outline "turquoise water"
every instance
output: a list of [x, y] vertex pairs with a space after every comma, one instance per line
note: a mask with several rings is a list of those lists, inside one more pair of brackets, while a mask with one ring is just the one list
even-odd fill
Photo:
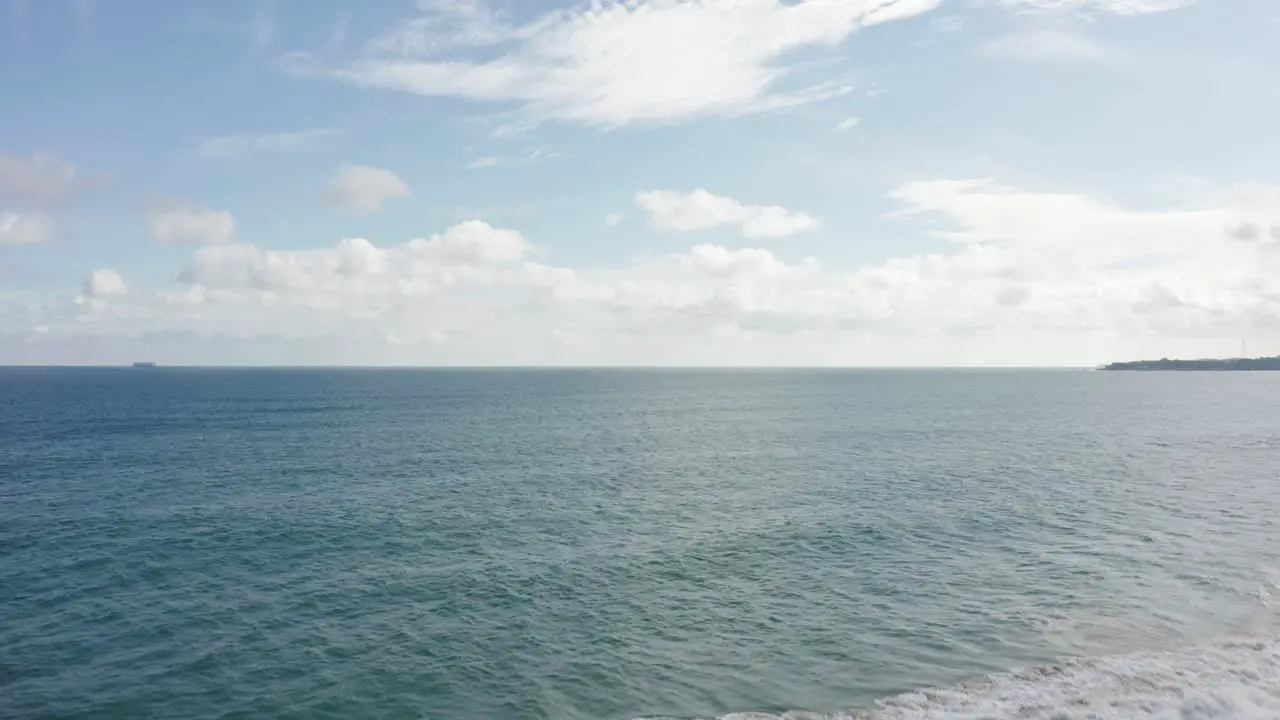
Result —
[[0, 370], [0, 718], [710, 718], [735, 713], [865, 713], [884, 718], [1280, 717], [1280, 658], [1272, 599], [1280, 574], [1280, 374], [1119, 374], [1086, 372], [183, 370]]

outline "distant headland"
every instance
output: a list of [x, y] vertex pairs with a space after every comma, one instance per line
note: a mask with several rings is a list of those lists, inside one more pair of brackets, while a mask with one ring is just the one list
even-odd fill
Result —
[[1112, 363], [1099, 369], [1113, 371], [1280, 371], [1280, 355], [1271, 357], [1181, 360], [1164, 358], [1157, 360], [1150, 360]]

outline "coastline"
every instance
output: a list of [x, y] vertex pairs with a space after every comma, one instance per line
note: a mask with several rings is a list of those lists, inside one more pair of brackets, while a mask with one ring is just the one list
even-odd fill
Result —
[[1098, 368], [1105, 371], [1280, 371], [1280, 355], [1271, 357], [1206, 359], [1197, 359], [1187, 360], [1163, 358], [1159, 360], [1147, 360], [1111, 363]]

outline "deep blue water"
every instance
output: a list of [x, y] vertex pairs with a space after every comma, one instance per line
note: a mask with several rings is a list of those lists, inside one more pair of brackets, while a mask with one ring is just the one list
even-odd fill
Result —
[[208, 370], [0, 369], [0, 718], [537, 718], [614, 720], [873, 707], [877, 698], [1078, 656], [1095, 657], [1275, 635], [1271, 597], [1280, 575], [1280, 373], [1125, 374], [1055, 371]]

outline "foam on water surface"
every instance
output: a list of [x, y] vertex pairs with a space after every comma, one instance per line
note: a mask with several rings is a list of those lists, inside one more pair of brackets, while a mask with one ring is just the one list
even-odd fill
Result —
[[1257, 720], [1280, 717], [1280, 644], [1273, 642], [1242, 643], [1172, 652], [1155, 652], [1102, 658], [1074, 659], [1060, 665], [1013, 674], [993, 676], [949, 690], [910, 693], [884, 702], [879, 710], [863, 716], [880, 720], [978, 720], [984, 718], [1015, 718], [1055, 720], [1119, 720], [1125, 718], [1160, 718]]
[[[1279, 577], [1280, 378], [1225, 373], [1189, 375], [999, 372], [181, 370], [0, 370], [0, 717], [81, 720], [277, 718], [528, 720], [627, 720], [638, 717], [715, 718], [737, 711], [793, 712], [786, 720], [958, 718], [1276, 717], [1274, 651], [1216, 644], [1223, 639], [1280, 638]], [[954, 686], [962, 679], [1055, 663], [1063, 657], [1093, 658]]]
[[1280, 717], [1280, 641], [1262, 642], [1243, 642], [1171, 652], [1147, 652], [1109, 657], [1069, 659], [1060, 664], [1015, 673], [992, 675], [949, 688], [915, 691], [881, 701], [875, 710], [855, 710], [827, 715], [796, 711], [782, 714], [738, 713], [722, 716], [720, 720], [1118, 720], [1153, 718], [1159, 720], [1273, 720]]

